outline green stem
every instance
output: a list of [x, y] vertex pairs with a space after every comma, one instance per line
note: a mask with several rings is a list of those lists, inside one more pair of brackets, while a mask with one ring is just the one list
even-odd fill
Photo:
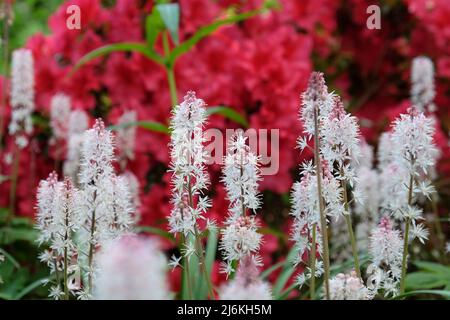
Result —
[[67, 248], [65, 248], [64, 251], [64, 288], [65, 300], [69, 300], [68, 282], [68, 263], [67, 258], [68, 260]]
[[[192, 287], [190, 275], [189, 261], [188, 258], [184, 257], [183, 258], [183, 264], [184, 262], [183, 269], [183, 277], [185, 277], [188, 294], [188, 299], [191, 300], [193, 299]], [[181, 244], [184, 245], [185, 245], [186, 239], [183, 233], [181, 233]]]
[[17, 145], [16, 147], [15, 145], [15, 151], [13, 157], [13, 164], [12, 171], [10, 179], [11, 180], [10, 189], [10, 198], [9, 196], [10, 203], [10, 207], [9, 205], [10, 211], [9, 220], [11, 220], [15, 215], [15, 208], [17, 183], [19, 171], [20, 154], [20, 150]]
[[[175, 107], [178, 103], [177, 91], [176, 86], [176, 82], [174, 72], [174, 67], [175, 61], [171, 63], [165, 65], [167, 75], [172, 107]], [[164, 53], [166, 58], [169, 57], [170, 53], [170, 48], [168, 32], [164, 31], [162, 39], [163, 39], [163, 43]]]
[[[95, 233], [96, 225], [96, 210], [94, 207], [91, 218], [90, 237], [88, 260], [88, 276], [89, 294], [92, 294], [93, 286], [93, 273], [92, 275], [93, 264], [95, 245], [94, 237]], [[94, 194], [94, 198], [93, 203], [95, 203], [96, 199], [96, 191]]]
[[2, 91], [0, 110], [0, 154], [2, 153], [3, 147], [2, 143], [4, 132], [4, 126], [6, 106], [6, 97], [8, 88], [9, 60], [9, 31], [10, 9], [10, 1], [3, 1], [3, 10], [4, 14], [3, 21], [3, 34], [2, 38], [3, 46], [3, 61], [4, 81]]
[[310, 255], [310, 267], [311, 271], [310, 288], [310, 294], [311, 300], [315, 300], [315, 271], [316, 251], [316, 224], [315, 222], [312, 226], [312, 245]]
[[319, 129], [318, 111], [315, 107], [314, 114], [315, 131], [314, 138], [315, 141], [314, 146], [314, 153], [315, 165], [316, 169], [318, 198], [319, 202], [320, 218], [323, 247], [324, 274], [325, 294], [326, 299], [330, 300], [329, 289], [330, 267], [328, 242], [327, 225], [325, 214], [324, 203], [322, 193], [322, 174], [321, 161], [319, 152], [320, 148]]
[[[344, 205], [345, 211], [344, 216], [347, 224], [351, 245], [354, 261], [354, 265], [357, 275], [361, 280], [361, 274], [359, 260], [357, 247], [356, 243], [356, 239], [354, 233], [351, 218], [349, 205], [346, 184], [344, 180], [342, 180], [341, 183], [343, 191]], [[341, 177], [343, 173], [341, 168]]]
[[[411, 218], [407, 218], [405, 227], [404, 238], [404, 244], [402, 260], [402, 270], [400, 282], [400, 295], [404, 293], [405, 289], [405, 280], [407, 268], [408, 246], [409, 232], [411, 220]], [[413, 196], [414, 178], [412, 174], [410, 176], [409, 186], [408, 199], [408, 205], [411, 206], [413, 201]]]

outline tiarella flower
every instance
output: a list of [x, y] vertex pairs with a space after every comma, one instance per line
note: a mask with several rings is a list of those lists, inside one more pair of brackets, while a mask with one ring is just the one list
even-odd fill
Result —
[[230, 266], [234, 260], [239, 260], [238, 261], [249, 255], [256, 254], [259, 250], [261, 242], [262, 236], [261, 234], [257, 232], [258, 228], [257, 224], [253, 216], [242, 216], [234, 218], [230, 217], [229, 221], [227, 221], [227, 227], [222, 230], [222, 236], [220, 248], [224, 253], [224, 257]]
[[[62, 182], [58, 182], [57, 177], [55, 173], [51, 173], [48, 179], [40, 183], [37, 196], [38, 202], [37, 227], [40, 232], [39, 243], [49, 243], [50, 249], [40, 255], [40, 260], [48, 265], [51, 273], [60, 273], [63, 278], [66, 298], [68, 298], [68, 277], [77, 270], [76, 259], [78, 252], [75, 244], [73, 241], [73, 235], [77, 230], [79, 226], [77, 212], [78, 192], [73, 185], [69, 177]], [[51, 289], [50, 296], [56, 299], [60, 299], [56, 287], [60, 287], [58, 282], [57, 285]], [[56, 279], [60, 279], [57, 274]]]
[[260, 202], [258, 192], [258, 182], [260, 179], [260, 174], [258, 164], [258, 157], [251, 152], [249, 147], [246, 143], [247, 139], [240, 130], [232, 139], [229, 145], [223, 170], [224, 175], [222, 179], [225, 184], [228, 198], [230, 202], [229, 211], [229, 216], [226, 222], [226, 227], [222, 231], [222, 237], [221, 246], [228, 264], [231, 265], [234, 260], [240, 260], [250, 254], [256, 254], [259, 249], [262, 236], [257, 231], [257, 225], [254, 217], [251, 216], [252, 212], [247, 213], [248, 210], [255, 211], [260, 207]]
[[260, 263], [254, 256], [248, 255], [241, 262], [237, 270], [235, 278], [221, 288], [219, 295], [220, 300], [272, 300], [271, 288], [270, 288], [269, 284], [259, 279], [259, 272], [258, 267]]
[[98, 268], [95, 274], [95, 282], [93, 298], [104, 300], [160, 300], [171, 299], [172, 295], [169, 291], [166, 274], [167, 262], [157, 243], [153, 240], [131, 235], [124, 235], [103, 247], [98, 256]]
[[433, 120], [425, 116], [423, 113], [417, 112], [415, 108], [411, 108], [408, 114], [403, 114], [394, 122], [391, 138], [391, 145], [393, 161], [400, 166], [408, 169], [410, 174], [414, 176], [418, 176], [429, 173], [430, 169], [435, 166], [437, 160], [438, 152], [433, 139], [435, 129]]
[[387, 217], [383, 217], [380, 222], [379, 226], [372, 232], [370, 239], [369, 253], [371, 262], [367, 270], [368, 276], [369, 274], [368, 285], [369, 289], [375, 292], [380, 289], [384, 290], [385, 295], [396, 295], [398, 292], [398, 286], [401, 276], [403, 245], [403, 240], [399, 231], [393, 229], [392, 223]]
[[46, 180], [40, 181], [37, 191], [37, 207], [36, 224], [37, 228], [40, 232], [38, 240], [38, 243], [41, 244], [49, 242], [52, 237], [53, 233], [52, 227], [54, 215], [54, 203], [56, 194], [56, 190], [58, 186], [58, 177], [56, 172], [52, 172]]
[[124, 173], [120, 175], [121, 178], [125, 180], [128, 186], [129, 196], [130, 194], [131, 200], [131, 208], [133, 213], [134, 211], [134, 218], [136, 224], [140, 219], [139, 212], [139, 208], [141, 204], [140, 199], [140, 195], [139, 193], [140, 187], [138, 179], [131, 171], [125, 171]]
[[368, 240], [371, 230], [375, 228], [380, 218], [380, 213], [381, 194], [380, 190], [383, 189], [380, 180], [380, 176], [377, 170], [363, 166], [357, 169], [357, 180], [355, 187], [354, 194], [358, 194], [354, 198], [360, 200], [354, 202], [354, 211], [359, 219], [359, 222], [356, 226], [355, 231], [359, 249], [366, 249], [368, 246]]
[[320, 121], [326, 118], [333, 107], [334, 99], [334, 95], [328, 91], [323, 74], [319, 72], [313, 72], [310, 77], [307, 90], [302, 95], [302, 101], [301, 118], [304, 128], [304, 133], [310, 136], [314, 135], [314, 128], [315, 124], [314, 117], [314, 113], [317, 112], [319, 122]]
[[118, 158], [119, 162], [124, 168], [127, 160], [134, 160], [135, 154], [134, 154], [136, 134], [136, 126], [129, 124], [137, 121], [137, 115], [136, 111], [125, 111], [119, 119], [118, 124], [119, 128], [117, 131], [116, 140], [117, 148], [119, 152], [119, 156]]
[[349, 275], [340, 273], [337, 276], [330, 280], [330, 300], [368, 300], [372, 298], [370, 292], [359, 277], [355, 274], [357, 273], [353, 272]]
[[108, 240], [113, 239], [129, 230], [133, 221], [130, 208], [131, 199], [125, 179], [117, 178], [114, 173], [112, 165], [113, 157], [113, 138], [111, 132], [106, 130], [102, 120], [97, 119], [92, 129], [87, 130], [83, 136], [81, 169], [79, 179], [82, 194], [80, 213], [83, 226], [81, 239], [88, 248], [82, 264], [86, 267], [89, 278], [88, 288], [90, 295], [92, 288], [92, 276], [95, 269], [94, 255], [97, 247], [102, 245]]
[[427, 111], [431, 112], [435, 111], [435, 106], [433, 102], [435, 95], [434, 72], [434, 68], [433, 63], [430, 58], [424, 56], [420, 56], [413, 59], [412, 65], [411, 76], [411, 100], [412, 104], [419, 108], [423, 112]]
[[51, 114], [51, 118], [50, 122], [53, 133], [54, 138], [57, 140], [63, 140], [67, 138], [68, 131], [69, 119], [71, 111], [71, 105], [70, 98], [64, 94], [60, 93], [53, 96], [50, 104]]
[[359, 126], [356, 118], [345, 112], [343, 104], [339, 97], [334, 97], [334, 105], [330, 113], [324, 119], [321, 128], [321, 152], [325, 160], [332, 166], [337, 163], [339, 177], [346, 180], [352, 185], [354, 181], [354, 163], [359, 161], [360, 156], [360, 133]]
[[127, 179], [121, 176], [116, 176], [114, 175], [111, 180], [111, 199], [110, 210], [112, 211], [109, 220], [109, 229], [111, 233], [111, 237], [114, 238], [119, 236], [130, 231], [133, 225], [135, 220], [133, 216], [132, 203], [130, 192], [130, 190]]
[[80, 166], [81, 156], [81, 152], [83, 141], [83, 134], [88, 128], [88, 123], [89, 119], [87, 114], [83, 111], [79, 110], [75, 110], [70, 113], [68, 122], [67, 143], [67, 151], [66, 160], [64, 163], [63, 171], [66, 176], [70, 176], [77, 185], [78, 183], [78, 177]]
[[[294, 217], [293, 231], [291, 237], [294, 242], [297, 253], [294, 260], [294, 264], [305, 263], [309, 261], [308, 253], [311, 249], [313, 226], [316, 225], [316, 241], [317, 245], [316, 252], [322, 255], [322, 238], [320, 230], [320, 221], [319, 200], [317, 194], [317, 179], [311, 163], [306, 163], [303, 167], [301, 182], [296, 182], [293, 187], [293, 190], [291, 195], [292, 207], [291, 213]], [[341, 191], [338, 181], [333, 177], [329, 171], [328, 165], [325, 164], [323, 168], [322, 191], [326, 214], [330, 216], [339, 217], [343, 211]], [[308, 274], [303, 280], [307, 280], [312, 275]], [[321, 274], [317, 269], [315, 272], [316, 276]]]
[[258, 162], [258, 157], [250, 151], [250, 147], [246, 143], [247, 139], [240, 130], [232, 139], [228, 149], [223, 170], [224, 175], [222, 179], [225, 185], [230, 205], [230, 214], [234, 216], [239, 216], [245, 214], [247, 209], [254, 211], [260, 207], [260, 201], [258, 193], [258, 183], [260, 179], [260, 174]]
[[210, 206], [210, 202], [202, 193], [209, 183], [209, 178], [205, 166], [205, 153], [203, 145], [205, 140], [203, 132], [203, 128], [206, 118], [205, 104], [202, 99], [197, 99], [194, 92], [188, 92], [181, 104], [175, 107], [172, 118], [171, 125], [172, 132], [170, 145], [171, 151], [171, 162], [170, 169], [172, 173], [173, 198], [172, 199], [173, 209], [169, 221], [170, 231], [174, 233], [180, 232], [186, 235], [190, 233], [195, 233], [199, 226], [197, 222], [198, 219], [203, 219], [203, 215]]
[[20, 148], [25, 148], [28, 144], [28, 135], [30, 135], [32, 131], [32, 126], [31, 115], [35, 108], [34, 97], [34, 66], [32, 52], [27, 49], [18, 49], [13, 52], [12, 57], [11, 93], [11, 101], [10, 101], [12, 109], [11, 117], [11, 121], [9, 125], [9, 133], [11, 136], [15, 136], [17, 146]]

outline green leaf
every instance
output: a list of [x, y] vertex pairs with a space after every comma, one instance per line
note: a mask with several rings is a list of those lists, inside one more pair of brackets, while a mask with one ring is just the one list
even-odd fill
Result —
[[160, 32], [164, 30], [164, 23], [161, 18], [159, 11], [155, 7], [152, 11], [152, 13], [147, 16], [146, 19], [145, 24], [146, 34], [146, 38], [149, 48], [154, 48], [157, 38]]
[[20, 291], [19, 293], [14, 296], [14, 300], [19, 300], [36, 289], [45, 284], [49, 279], [48, 277], [44, 277], [46, 278], [39, 279], [33, 282]]
[[405, 281], [406, 288], [414, 290], [415, 289], [431, 289], [435, 288], [444, 287], [448, 283], [450, 279], [444, 277], [439, 274], [432, 273], [428, 272], [415, 272], [407, 274]]
[[113, 131], [123, 128], [125, 128], [135, 126], [151, 131], [159, 132], [161, 133], [170, 134], [170, 129], [165, 125], [159, 122], [151, 121], [133, 121], [135, 122], [130, 122], [124, 123], [117, 125], [110, 126], [109, 129]]
[[282, 267], [284, 267], [287, 262], [286, 260], [284, 261], [282, 261], [275, 264], [270, 267], [262, 272], [260, 275], [260, 278], [264, 280], [265, 279], [269, 277], [273, 272]]
[[[213, 230], [211, 229], [208, 236], [205, 257], [205, 263], [208, 276], [212, 275], [211, 274], [212, 269], [214, 261], [215, 261], [217, 248], [218, 238], [217, 230]], [[202, 299], [206, 299], [208, 295], [208, 286], [206, 280], [204, 280], [200, 282], [199, 295], [201, 300]]]
[[166, 231], [156, 227], [148, 226], [139, 226], [135, 229], [138, 233], [145, 232], [157, 235], [162, 237], [166, 239], [172, 241], [170, 242], [175, 242], [175, 240], [174, 236], [170, 233]]
[[142, 54], [148, 58], [161, 65], [164, 65], [164, 59], [152, 49], [141, 43], [124, 42], [122, 43], [117, 43], [104, 46], [94, 50], [85, 55], [78, 61], [70, 72], [68, 76], [72, 76], [80, 67], [96, 58], [107, 55], [114, 52], [129, 51], [134, 52], [138, 52]]
[[11, 255], [7, 252], [1, 248], [0, 247], [0, 252], [7, 260], [11, 262], [12, 265], [18, 269], [20, 268], [20, 265], [18, 261]]
[[178, 33], [180, 12], [178, 3], [170, 3], [168, 4], [159, 4], [155, 7], [158, 11], [161, 18], [169, 32], [174, 43], [177, 44], [179, 43], [179, 37]]
[[298, 284], [296, 283], [294, 283], [290, 286], [279, 295], [274, 297], [275, 300], [286, 300], [290, 293], [298, 287]]
[[246, 119], [239, 113], [233, 109], [225, 106], [216, 106], [214, 107], [210, 107], [206, 109], [208, 115], [218, 114], [223, 116], [245, 127], [248, 127], [248, 123]]
[[37, 230], [31, 228], [17, 227], [14, 228], [7, 226], [0, 228], [0, 244], [4, 245], [13, 243], [17, 241], [25, 241], [34, 244], [38, 238], [38, 234]]
[[450, 267], [436, 263], [423, 261], [416, 261], [414, 262], [413, 262], [419, 269], [431, 272], [438, 273], [446, 274], [449, 278], [450, 276]]
[[294, 273], [295, 272], [295, 268], [292, 263], [294, 257], [297, 253], [294, 247], [289, 253], [286, 259], [286, 263], [280, 275], [273, 286], [272, 292], [274, 297], [279, 296], [284, 288], [287, 282]]
[[418, 290], [414, 291], [411, 291], [397, 296], [392, 299], [399, 299], [410, 296], [421, 295], [436, 295], [441, 296], [447, 299], [450, 299], [450, 291], [448, 290]]
[[173, 49], [169, 56], [168, 63], [169, 65], [173, 65], [176, 59], [181, 55], [187, 52], [196, 44], [201, 40], [209, 35], [215, 31], [220, 27], [226, 25], [233, 24], [237, 22], [243, 21], [259, 14], [267, 10], [265, 8], [258, 9], [239, 14], [234, 14], [227, 18], [221, 19], [214, 22], [208, 25], [202, 27], [191, 37]]
[[0, 184], [10, 179], [9, 178], [8, 176], [0, 175]]

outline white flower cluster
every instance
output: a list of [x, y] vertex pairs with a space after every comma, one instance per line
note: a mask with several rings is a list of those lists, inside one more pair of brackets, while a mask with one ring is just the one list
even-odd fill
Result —
[[372, 297], [371, 293], [364, 284], [361, 279], [357, 276], [355, 272], [350, 273], [352, 274], [344, 274], [340, 273], [330, 280], [330, 300], [370, 300]]
[[70, 97], [62, 93], [59, 93], [52, 97], [50, 104], [51, 116], [50, 123], [55, 140], [63, 140], [67, 139], [68, 130], [68, 126], [71, 110], [71, 104]]
[[11, 121], [9, 125], [9, 133], [11, 136], [15, 136], [16, 145], [20, 148], [25, 148], [28, 144], [28, 135], [30, 135], [32, 131], [32, 124], [31, 115], [35, 108], [34, 97], [34, 65], [32, 53], [29, 49], [18, 49], [13, 52], [12, 57], [11, 91], [11, 99], [10, 101], [12, 110], [11, 117]]
[[320, 151], [324, 159], [328, 162], [331, 171], [336, 164], [337, 166], [337, 176], [348, 183], [353, 187], [355, 176], [354, 167], [358, 162], [361, 155], [360, 144], [360, 130], [356, 118], [345, 112], [343, 104], [340, 98], [337, 95], [334, 99], [334, 105], [328, 116], [323, 119], [320, 132], [322, 142], [320, 146]]
[[131, 235], [124, 235], [102, 247], [98, 255], [98, 267], [94, 276], [95, 282], [93, 296], [94, 299], [105, 300], [165, 300], [172, 299], [172, 295], [169, 290], [168, 281], [166, 274], [168, 264], [166, 258], [155, 240]]
[[118, 123], [119, 128], [117, 131], [116, 140], [117, 148], [119, 152], [118, 161], [124, 169], [127, 160], [134, 160], [135, 156], [134, 149], [135, 149], [136, 127], [135, 125], [129, 125], [137, 121], [137, 115], [136, 111], [126, 111], [120, 116]]
[[66, 137], [67, 145], [67, 150], [66, 159], [64, 163], [63, 170], [65, 175], [72, 177], [73, 181], [78, 185], [78, 176], [80, 168], [81, 154], [82, 145], [83, 141], [83, 136], [84, 132], [88, 129], [89, 123], [89, 118], [85, 111], [79, 110], [71, 111], [68, 119], [67, 138]]
[[[57, 259], [58, 264], [52, 264], [54, 254], [65, 257], [63, 262], [70, 265], [70, 274], [76, 271], [86, 274], [89, 279], [88, 284], [84, 283], [83, 289], [76, 292], [83, 298], [90, 297], [91, 292], [92, 277], [96, 267], [94, 256], [97, 248], [101, 247], [111, 240], [131, 231], [135, 221], [132, 211], [132, 201], [126, 177], [116, 176], [112, 167], [113, 155], [113, 138], [110, 131], [106, 130], [102, 120], [98, 119], [92, 129], [85, 131], [82, 139], [80, 183], [79, 190], [74, 187], [69, 177], [63, 182], [58, 182], [55, 174], [51, 174], [48, 180], [41, 182], [38, 194], [38, 226], [41, 232], [40, 243], [49, 243], [51, 251], [43, 254], [41, 260], [46, 261], [49, 265], [53, 272], [59, 272], [61, 259]], [[59, 299], [62, 293], [59, 284], [51, 289], [51, 295]], [[76, 259], [71, 259], [76, 253]], [[70, 285], [66, 282], [64, 286]]]
[[[306, 253], [310, 252], [312, 235], [314, 225], [316, 225], [316, 241], [317, 245], [316, 252], [322, 255], [323, 250], [322, 245], [322, 239], [320, 229], [320, 215], [316, 173], [314, 168], [311, 162], [305, 164], [301, 173], [302, 176], [300, 182], [295, 182], [291, 195], [292, 206], [291, 213], [294, 217], [293, 231], [290, 238], [295, 242], [295, 248], [297, 253], [293, 262], [297, 265], [303, 262]], [[332, 176], [327, 165], [324, 165], [322, 169], [322, 193], [325, 206], [325, 214], [338, 217], [343, 211], [341, 190], [338, 180]], [[304, 276], [298, 278], [300, 286], [312, 276], [307, 272]], [[316, 261], [316, 277], [321, 275], [321, 261]]]
[[[38, 240], [39, 244], [49, 243], [49, 250], [44, 251], [39, 257], [41, 261], [46, 263], [50, 269], [51, 274], [55, 274], [64, 273], [68, 276], [72, 276], [78, 269], [77, 261], [78, 251], [73, 236], [80, 226], [77, 206], [78, 202], [79, 191], [74, 187], [70, 178], [66, 178], [63, 182], [58, 182], [58, 178], [56, 173], [51, 173], [47, 179], [40, 182], [37, 195], [37, 227], [40, 232]], [[61, 299], [63, 292], [60, 288], [60, 284], [58, 283], [50, 289], [52, 298]]]
[[434, 68], [433, 63], [430, 58], [424, 56], [420, 56], [413, 59], [412, 65], [411, 76], [411, 101], [413, 105], [419, 108], [423, 112], [427, 111], [431, 112], [435, 111], [435, 106], [433, 102], [435, 95], [434, 72]]
[[220, 300], [273, 300], [270, 285], [259, 278], [259, 272], [258, 267], [260, 263], [255, 256], [247, 255], [241, 262], [237, 270], [235, 278], [220, 289], [219, 296]]
[[172, 117], [171, 126], [172, 132], [170, 145], [171, 153], [172, 189], [173, 198], [172, 199], [173, 208], [169, 220], [170, 231], [173, 233], [194, 234], [199, 230], [198, 219], [204, 219], [203, 215], [210, 206], [210, 200], [202, 193], [209, 183], [209, 177], [206, 171], [205, 164], [205, 153], [203, 145], [205, 138], [203, 133], [203, 129], [206, 119], [206, 113], [204, 101], [195, 97], [195, 92], [188, 92], [181, 104], [175, 107]]
[[[240, 260], [249, 255], [257, 254], [258, 253], [262, 237], [257, 231], [258, 227], [253, 213], [260, 207], [260, 201], [258, 191], [258, 183], [260, 179], [260, 173], [257, 156], [251, 152], [250, 147], [246, 144], [247, 138], [243, 135], [242, 131], [238, 131], [232, 138], [229, 144], [223, 170], [224, 175], [222, 179], [226, 188], [228, 200], [230, 201], [229, 212], [229, 216], [226, 222], [226, 226], [222, 231], [222, 238], [220, 247], [224, 252], [224, 256], [227, 263], [225, 270], [233, 271], [232, 262], [236, 260]], [[246, 212], [250, 210], [254, 212]]]
[[116, 176], [112, 165], [113, 159], [113, 137], [111, 132], [106, 129], [102, 120], [97, 119], [92, 129], [85, 131], [83, 138], [81, 167], [79, 179], [82, 198], [81, 218], [85, 226], [84, 230], [89, 230], [90, 235], [83, 238], [92, 246], [100, 245], [121, 233], [129, 231], [132, 226], [132, 218], [130, 205], [132, 202], [127, 183], [125, 179]]
[[371, 263], [367, 269], [367, 272], [369, 276], [368, 283], [368, 288], [376, 293], [379, 289], [383, 289], [386, 296], [391, 295], [396, 295], [398, 292], [398, 287], [401, 276], [403, 245], [403, 240], [400, 231], [393, 229], [393, 225], [389, 218], [383, 217], [380, 222], [379, 226], [371, 232], [369, 252]]

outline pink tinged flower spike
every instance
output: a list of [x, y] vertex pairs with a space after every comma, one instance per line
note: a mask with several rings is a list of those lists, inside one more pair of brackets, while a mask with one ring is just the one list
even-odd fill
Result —
[[69, 121], [71, 110], [71, 102], [69, 97], [65, 94], [59, 93], [52, 97], [50, 105], [51, 113], [51, 117], [50, 122], [53, 133], [54, 138], [57, 140], [64, 140], [67, 138]]
[[155, 240], [131, 235], [125, 235], [109, 243], [99, 252], [98, 259], [98, 268], [95, 274], [95, 282], [93, 298], [103, 300], [163, 300], [172, 299], [172, 295], [169, 290], [168, 281], [166, 274], [168, 264], [164, 255]]
[[9, 133], [11, 136], [15, 136], [17, 146], [20, 148], [25, 148], [28, 144], [28, 137], [32, 132], [32, 126], [31, 115], [35, 108], [34, 99], [35, 92], [34, 91], [34, 66], [33, 57], [31, 51], [27, 49], [18, 49], [13, 52], [12, 57], [11, 91], [11, 101], [10, 101], [12, 109], [11, 117], [11, 121], [9, 125]]
[[327, 117], [333, 106], [334, 95], [332, 93], [328, 93], [328, 89], [322, 72], [313, 72], [309, 79], [307, 90], [302, 95], [302, 105], [300, 117], [304, 126], [304, 133], [310, 136], [314, 135], [314, 113], [317, 109], [319, 117], [319, 121]]
[[253, 216], [242, 216], [229, 220], [227, 223], [227, 227], [222, 230], [222, 236], [220, 246], [220, 248], [224, 255], [224, 258], [230, 267], [233, 261], [239, 261], [249, 255], [257, 254], [260, 248], [262, 236], [258, 231], [258, 224]]
[[385, 296], [392, 295], [396, 295], [398, 292], [402, 269], [403, 240], [400, 231], [394, 229], [391, 221], [387, 217], [383, 217], [380, 222], [377, 228], [373, 230], [370, 238], [369, 253], [371, 263], [367, 270], [369, 276], [368, 283], [368, 288], [376, 294], [379, 289], [383, 289]]
[[209, 177], [205, 168], [206, 156], [203, 145], [205, 141], [203, 130], [206, 119], [205, 103], [196, 97], [194, 92], [188, 92], [181, 104], [175, 107], [172, 115], [171, 126], [172, 131], [170, 144], [171, 154], [171, 160], [170, 169], [173, 173], [172, 178], [172, 199], [173, 209], [169, 220], [169, 224], [171, 232], [182, 232], [186, 235], [193, 231], [195, 228], [199, 229], [197, 222], [198, 219], [204, 219], [203, 215], [210, 206], [210, 202], [206, 196], [203, 196], [203, 192], [209, 184]]
[[435, 93], [434, 72], [434, 67], [433, 63], [430, 58], [424, 56], [420, 56], [413, 59], [411, 73], [411, 100], [412, 104], [418, 108], [423, 112], [427, 111], [430, 112], [434, 112], [436, 108], [433, 102], [436, 92]]
[[137, 115], [136, 111], [125, 111], [121, 116], [118, 122], [119, 128], [117, 132], [116, 138], [117, 148], [119, 152], [119, 161], [124, 168], [127, 160], [134, 160], [135, 154], [136, 125], [130, 125], [130, 124], [137, 121]]
[[337, 276], [330, 280], [330, 300], [369, 300], [373, 298], [370, 292], [359, 277], [357, 276], [355, 272], [348, 274], [344, 274], [340, 273]]
[[259, 278], [259, 268], [260, 262], [254, 256], [248, 255], [241, 262], [238, 268], [235, 278], [220, 288], [219, 296], [220, 300], [273, 300], [270, 285]]

